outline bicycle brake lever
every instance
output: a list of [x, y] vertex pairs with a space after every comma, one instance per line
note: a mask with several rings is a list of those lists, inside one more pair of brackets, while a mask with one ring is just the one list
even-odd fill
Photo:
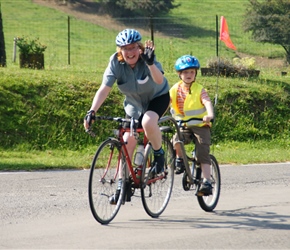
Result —
[[95, 137], [96, 137], [96, 134], [92, 131], [91, 131], [90, 127], [89, 129], [86, 129], [86, 134], [87, 132], [90, 136]]

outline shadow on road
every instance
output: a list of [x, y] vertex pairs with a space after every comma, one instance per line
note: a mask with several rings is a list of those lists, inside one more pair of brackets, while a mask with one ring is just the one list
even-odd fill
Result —
[[[260, 207], [250, 206], [252, 207], [247, 207], [233, 210], [221, 211], [216, 211], [209, 213], [205, 213], [203, 217], [197, 216], [192, 216], [176, 215], [175, 218], [170, 217], [166, 216], [162, 216], [158, 219], [152, 219], [152, 218], [137, 220], [131, 220], [126, 223], [114, 223], [113, 227], [130, 227], [131, 222], [134, 222], [134, 228], [136, 228], [136, 223], [140, 222], [140, 228], [145, 228], [147, 223], [149, 228], [153, 223], [155, 228], [164, 228], [166, 223], [166, 229], [177, 229], [179, 228], [178, 224], [180, 224], [180, 228], [185, 228], [189, 227], [206, 229], [207, 228], [225, 228], [249, 230], [267, 229], [284, 230], [290, 230], [290, 215], [280, 214], [272, 212], [267, 212], [260, 210], [256, 210]], [[284, 203], [280, 203], [279, 206], [289, 207], [290, 203], [286, 202]], [[269, 207], [269, 211], [271, 206], [263, 206], [263, 208]]]

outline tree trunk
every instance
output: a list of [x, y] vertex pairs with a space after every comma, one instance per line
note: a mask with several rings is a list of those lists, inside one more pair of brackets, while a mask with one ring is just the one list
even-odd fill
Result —
[[1, 4], [0, 2], [0, 66], [2, 67], [6, 67], [6, 57], [5, 44], [4, 35], [2, 19]]

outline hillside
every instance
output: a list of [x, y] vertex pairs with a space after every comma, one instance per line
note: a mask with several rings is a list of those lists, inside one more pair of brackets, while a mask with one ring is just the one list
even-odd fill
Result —
[[[99, 12], [97, 3], [93, 0], [76, 0], [72, 2], [74, 3], [69, 3], [66, 1], [48, 0], [50, 1], [44, 0], [33, 0], [32, 2], [36, 3], [37, 4], [58, 10], [82, 20], [90, 22], [98, 25], [103, 26], [106, 28], [112, 28], [115, 26], [119, 26], [112, 19], [105, 15], [101, 15], [97, 13]], [[106, 22], [103, 22], [104, 19], [106, 19]]]
[[[34, 3], [51, 8], [61, 11], [78, 19], [80, 19], [91, 23], [96, 24], [108, 29], [117, 29], [121, 25], [108, 16], [99, 13], [98, 4], [93, 0], [76, 0], [72, 2], [74, 3], [69, 3], [65, 0], [61, 1], [53, 0], [33, 0]], [[274, 68], [283, 68], [285, 67], [283, 59], [275, 58], [271, 58], [260, 56], [251, 55], [237, 51], [236, 55], [241, 58], [246, 57], [255, 57], [256, 63], [259, 68], [267, 67], [270, 65]], [[103, 21], [105, 18], [106, 22]]]

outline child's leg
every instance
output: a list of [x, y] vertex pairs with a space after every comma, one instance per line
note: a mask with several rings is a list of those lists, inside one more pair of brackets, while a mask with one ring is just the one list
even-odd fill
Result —
[[194, 133], [196, 137], [196, 143], [195, 141], [196, 149], [196, 155], [198, 162], [200, 162], [204, 179], [205, 182], [207, 180], [209, 183], [211, 178], [210, 174], [210, 166], [211, 162], [209, 154], [210, 152], [210, 128], [206, 126], [204, 127], [197, 127], [193, 128]]

